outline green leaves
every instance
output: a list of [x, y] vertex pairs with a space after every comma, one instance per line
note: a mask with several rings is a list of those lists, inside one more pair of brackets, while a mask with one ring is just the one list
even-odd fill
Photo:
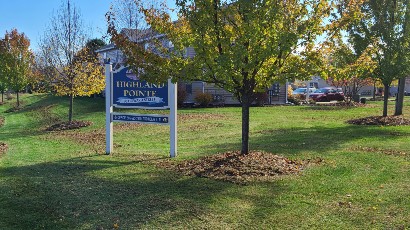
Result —
[[19, 33], [16, 28], [10, 32], [6, 32], [4, 38], [0, 40], [0, 80], [1, 90], [3, 90], [7, 87], [17, 92], [21, 91], [27, 86], [31, 79], [30, 77], [32, 74], [32, 68], [34, 61], [34, 56], [29, 48], [30, 42], [24, 33]]

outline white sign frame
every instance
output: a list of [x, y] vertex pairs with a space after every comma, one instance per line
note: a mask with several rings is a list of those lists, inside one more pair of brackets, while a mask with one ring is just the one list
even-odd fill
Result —
[[[173, 84], [169, 78], [168, 83], [168, 104], [167, 108], [150, 107], [126, 106], [114, 106], [117, 108], [129, 108], [154, 109], [169, 109], [170, 111], [168, 117], [169, 119], [168, 124], [160, 123], [143, 123], [146, 124], [151, 124], [170, 125], [170, 157], [173, 158], [177, 156], [177, 83]], [[105, 98], [106, 104], [106, 154], [108, 155], [113, 152], [113, 120], [112, 118], [113, 114], [121, 114], [119, 113], [114, 113], [113, 110], [114, 107], [113, 102], [113, 92], [112, 94], [113, 86], [113, 74], [120, 71], [127, 67], [123, 67], [113, 72], [111, 64], [105, 64], [106, 84]], [[144, 114], [147, 115], [154, 116], [157, 114]], [[130, 123], [139, 123], [137, 122], [128, 122]], [[168, 116], [166, 115], [157, 115], [160, 116]], [[118, 121], [121, 122], [126, 122], [128, 121]], [[136, 115], [141, 115], [139, 114], [133, 114]]]

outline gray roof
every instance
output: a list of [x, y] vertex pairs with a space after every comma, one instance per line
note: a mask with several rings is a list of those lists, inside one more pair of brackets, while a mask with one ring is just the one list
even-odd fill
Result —
[[112, 50], [116, 50], [118, 48], [114, 45], [116, 44], [111, 43], [111, 44], [106, 45], [95, 51], [96, 53], [100, 53]]

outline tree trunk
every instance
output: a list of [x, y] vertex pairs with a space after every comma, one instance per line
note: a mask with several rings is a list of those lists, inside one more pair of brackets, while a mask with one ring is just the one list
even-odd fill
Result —
[[20, 91], [16, 91], [17, 103], [17, 107], [20, 107], [19, 92]]
[[248, 99], [246, 99], [242, 101], [242, 137], [241, 154], [245, 155], [248, 154], [249, 150], [249, 114], [250, 104]]
[[388, 84], [383, 84], [384, 86], [384, 98], [383, 113], [383, 117], [386, 117], [387, 115], [388, 106], [389, 90], [390, 85]]
[[4, 91], [2, 91], [2, 103], [4, 103]]
[[377, 91], [376, 86], [376, 81], [374, 81], [373, 86], [373, 101], [377, 100], [376, 99], [376, 95]]
[[69, 109], [69, 116], [68, 118], [70, 123], [72, 121], [73, 113], [73, 95], [70, 95], [69, 98], [70, 98]]
[[395, 111], [394, 115], [396, 116], [404, 114], [403, 113], [403, 103], [404, 99], [405, 81], [405, 77], [399, 79], [398, 88], [398, 92], [396, 98]]

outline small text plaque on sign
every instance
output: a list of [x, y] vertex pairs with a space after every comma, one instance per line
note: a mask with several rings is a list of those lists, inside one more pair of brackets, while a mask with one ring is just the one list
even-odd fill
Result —
[[117, 72], [113, 73], [112, 94], [112, 102], [114, 107], [125, 108], [133, 108], [156, 109], [165, 109], [169, 108], [168, 99], [168, 87], [167, 83], [151, 83], [137, 79], [136, 75], [131, 73], [127, 71], [127, 67]]
[[113, 113], [112, 116], [112, 120], [115, 122], [139, 123], [152, 124], [168, 124], [169, 122], [169, 116], [167, 115], [146, 114], [137, 114], [117, 113]]

